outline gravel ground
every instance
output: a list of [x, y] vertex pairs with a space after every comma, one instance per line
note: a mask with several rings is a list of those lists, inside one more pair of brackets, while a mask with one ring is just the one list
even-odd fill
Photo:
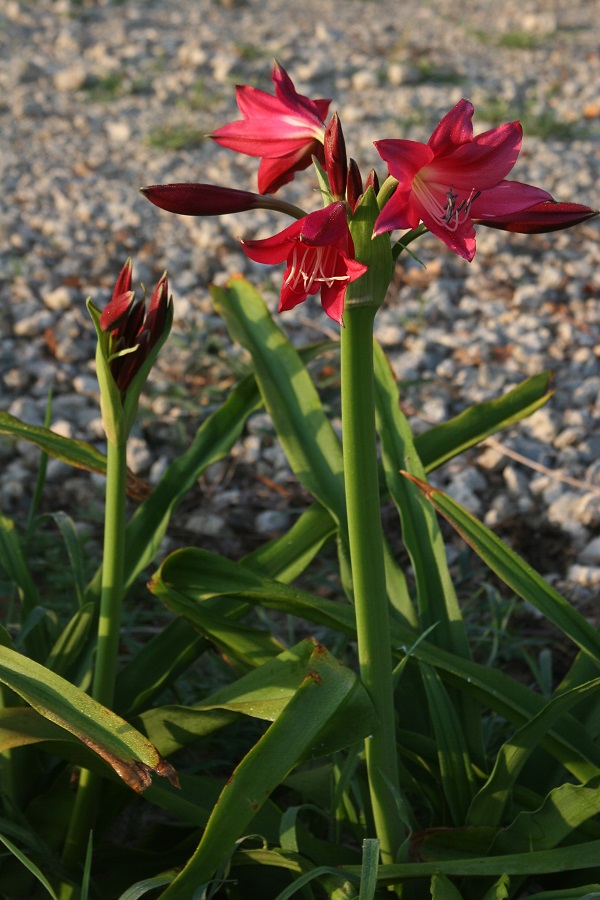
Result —
[[[175, 303], [174, 333], [162, 355], [131, 446], [130, 463], [136, 474], [155, 482], [204, 414], [226, 390], [239, 362], [209, 302], [207, 285], [239, 270], [262, 285], [274, 307], [279, 275], [250, 263], [236, 245], [236, 236], [263, 237], [284, 226], [267, 212], [206, 220], [174, 217], [152, 208], [136, 190], [142, 184], [204, 180], [255, 190], [256, 162], [216, 146], [203, 135], [238, 116], [232, 85], [245, 82], [270, 91], [271, 60], [276, 56], [304, 94], [334, 98], [350, 151], [364, 170], [381, 164], [371, 141], [396, 136], [426, 141], [438, 120], [463, 96], [475, 102], [477, 131], [517, 118], [523, 122], [526, 140], [513, 177], [546, 188], [558, 199], [598, 206], [600, 155], [600, 20], [592, 21], [590, 0], [472, 0], [458, 7], [454, 0], [305, 0], [292, 11], [286, 0], [196, 0], [91, 2], [0, 0], [0, 95], [2, 198], [0, 209], [0, 408], [34, 424], [42, 424], [49, 387], [54, 391], [54, 429], [103, 446], [93, 362], [95, 338], [83, 304], [89, 294], [102, 307], [125, 257], [133, 256], [135, 280], [151, 286], [168, 267]], [[404, 386], [404, 401], [417, 429], [500, 393], [532, 374], [552, 368], [556, 393], [551, 403], [526, 423], [435, 473], [436, 482], [496, 529], [591, 610], [600, 590], [600, 230], [594, 221], [567, 232], [529, 237], [479, 229], [477, 257], [470, 266], [431, 237], [418, 244], [426, 269], [411, 264], [400, 270], [379, 320], [378, 333]], [[255, 417], [233, 458], [208, 472], [196, 497], [177, 515], [175, 539], [216, 545], [234, 554], [284, 528], [299, 494], [264, 415]], [[5, 514], [18, 517], [28, 508], [38, 451], [0, 437], [0, 506]], [[57, 500], [76, 516], [102, 508], [101, 481], [52, 461], [48, 469], [49, 507]], [[313, 301], [278, 320], [296, 342], [336, 332]], [[305, 172], [280, 194], [314, 210], [313, 179]]]

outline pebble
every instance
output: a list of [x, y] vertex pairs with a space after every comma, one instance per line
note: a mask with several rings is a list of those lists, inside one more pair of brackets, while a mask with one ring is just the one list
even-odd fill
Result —
[[[53, 428], [104, 447], [94, 367], [95, 335], [84, 304], [88, 295], [101, 309], [127, 256], [134, 258], [134, 283], [151, 289], [166, 267], [175, 304], [173, 336], [159, 357], [129, 450], [131, 468], [156, 483], [194, 425], [204, 394], [193, 379], [220, 352], [243, 368], [246, 356], [230, 344], [223, 321], [212, 311], [207, 288], [238, 271], [264, 287], [268, 303], [275, 310], [280, 273], [250, 262], [239, 249], [238, 236], [266, 237], [285, 226], [274, 213], [208, 218], [176, 217], [153, 208], [137, 191], [142, 184], [205, 180], [254, 191], [257, 160], [219, 148], [203, 136], [239, 116], [232, 85], [237, 82], [271, 92], [269, 57], [277, 56], [301, 91], [312, 97], [331, 97], [343, 124], [349, 150], [365, 174], [372, 165], [384, 174], [372, 140], [399, 137], [426, 142], [439, 119], [463, 96], [474, 100], [476, 132], [498, 124], [490, 97], [512, 118], [525, 117], [523, 148], [511, 178], [543, 186], [559, 199], [597, 206], [600, 175], [597, 86], [600, 81], [600, 25], [583, 2], [528, 0], [526, 10], [512, 0], [503, 7], [502, 33], [529, 31], [532, 46], [516, 49], [494, 29], [498, 9], [494, 0], [472, 0], [468, 18], [457, 18], [452, 0], [405, 0], [400, 26], [395, 3], [379, 0], [376, 15], [365, 15], [365, 0], [346, 0], [342, 17], [338, 5], [307, 0], [292, 18], [286, 0], [267, 0], [259, 6], [236, 0], [206, 5], [190, 0], [132, 0], [126, 5], [37, 0], [35, 17], [28, 4], [7, 0], [0, 16], [0, 119], [3, 202], [0, 212], [0, 408], [34, 425], [43, 424], [50, 386], [53, 392]], [[599, 496], [585, 485], [600, 485], [600, 240], [597, 220], [567, 232], [525, 236], [478, 228], [476, 257], [469, 266], [430, 235], [412, 246], [424, 265], [404, 254], [378, 320], [378, 335], [400, 384], [402, 402], [417, 433], [475, 403], [496, 398], [529, 376], [551, 369], [555, 394], [545, 407], [498, 435], [501, 444], [558, 474], [580, 480], [579, 488], [529, 468], [486, 446], [433, 474], [453, 496], [492, 526], [517, 514], [554, 525], [572, 542], [575, 558], [567, 576], [586, 589], [597, 590]], [[193, 534], [220, 537], [228, 531], [228, 516], [245, 499], [227, 486], [229, 467], [243, 465], [280, 485], [290, 480], [290, 470], [265, 413], [253, 417], [231, 457], [205, 476], [217, 510], [190, 515], [186, 525]], [[2, 438], [1, 507], [7, 515], [26, 509], [37, 462]], [[277, 320], [295, 344], [305, 344], [337, 331], [313, 297]], [[318, 206], [309, 173], [299, 173], [280, 195], [310, 210]], [[77, 497], [102, 495], [104, 481], [88, 475], [67, 479], [60, 486]], [[286, 527], [285, 514], [276, 509], [258, 513], [251, 527], [268, 536]]]

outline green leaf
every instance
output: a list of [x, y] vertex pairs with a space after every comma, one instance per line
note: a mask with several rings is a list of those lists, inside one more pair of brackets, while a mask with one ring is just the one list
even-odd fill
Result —
[[528, 850], [544, 850], [556, 847], [567, 838], [582, 824], [598, 814], [600, 810], [600, 775], [599, 774], [583, 785], [563, 784], [550, 792], [538, 810], [520, 812], [513, 822], [497, 834], [490, 848], [490, 854], [499, 853], [512, 853]]
[[13, 855], [33, 874], [36, 879], [46, 890], [53, 900], [59, 900], [51, 885], [36, 865], [4, 835], [0, 834], [0, 840]]
[[532, 895], [532, 900], [600, 900], [600, 884], [588, 884], [560, 890], [556, 890], [545, 891]]
[[115, 702], [116, 710], [125, 715], [131, 716], [139, 712], [151, 703], [152, 699], [160, 694], [199, 657], [208, 644], [189, 624], [186, 619], [178, 618], [172, 620], [138, 651], [117, 675], [115, 691]]
[[58, 512], [51, 515], [59, 529], [66, 547], [73, 577], [73, 582], [79, 606], [83, 606], [85, 589], [84, 561], [80, 537], [73, 521], [65, 512]]
[[[245, 566], [206, 551], [192, 548], [172, 553], [164, 562], [150, 583], [150, 589], [168, 605], [183, 615], [191, 614], [197, 602], [218, 596], [220, 609], [227, 603], [249, 603], [300, 617], [352, 637], [356, 636], [354, 610], [350, 605], [315, 597], [308, 593], [261, 575]], [[449, 685], [458, 688], [518, 726], [525, 724], [545, 706], [545, 700], [502, 672], [462, 659], [420, 638], [417, 632], [392, 620], [392, 649], [401, 658], [409, 651], [413, 659], [435, 667]], [[570, 772], [581, 781], [587, 781], [600, 767], [600, 751], [589, 734], [573, 717], [565, 716], [543, 740], [543, 746]]]
[[12, 749], [48, 740], [62, 740], [66, 738], [72, 739], [63, 729], [53, 723], [30, 707], [8, 707], [0, 709], [0, 754]]
[[504, 873], [498, 880], [486, 893], [483, 898], [483, 900], [506, 900], [509, 896], [510, 878]]
[[252, 285], [240, 277], [230, 280], [226, 288], [213, 287], [212, 293], [217, 310], [223, 315], [233, 340], [245, 347], [251, 354], [258, 385], [292, 469], [305, 488], [329, 510], [343, 533], [345, 529], [345, 503], [342, 456], [340, 442], [324, 412], [316, 389], [299, 355], [273, 320], [262, 298]]
[[420, 669], [425, 687], [431, 721], [436, 741], [441, 783], [454, 825], [463, 824], [475, 790], [475, 782], [464, 734], [464, 724], [459, 720], [439, 675], [432, 667], [422, 663]]
[[[117, 676], [116, 699], [117, 711], [130, 714], [139, 712], [191, 665], [210, 645], [207, 640], [191, 629], [186, 619], [176, 619], [142, 647]], [[244, 559], [245, 566], [283, 582], [291, 581], [301, 573], [326, 541], [336, 533], [335, 525], [328, 512], [319, 504], [313, 504], [297, 520], [289, 531], [281, 537], [262, 545]], [[246, 604], [239, 603], [235, 611], [230, 604], [228, 611], [229, 621], [241, 617], [247, 610]]]
[[600, 688], [600, 678], [575, 688], [568, 692], [555, 697], [508, 741], [503, 744], [497, 754], [493, 770], [490, 776], [473, 800], [468, 816], [467, 822], [471, 825], [500, 825], [503, 813], [511, 797], [513, 788], [519, 775], [534, 749], [538, 747], [542, 738], [560, 717], [583, 699], [595, 695]]
[[502, 429], [509, 427], [531, 414], [542, 406], [552, 397], [553, 392], [547, 390], [552, 373], [544, 372], [527, 380], [501, 397], [472, 406], [447, 422], [433, 427], [418, 436], [416, 440], [419, 455], [427, 472], [462, 452]]
[[45, 620], [35, 624], [36, 615], [40, 612], [40, 600], [37, 588], [30, 574], [28, 565], [13, 521], [0, 514], [0, 566], [17, 587], [21, 608], [21, 623], [24, 628], [32, 627], [24, 640], [29, 654], [39, 660], [44, 660], [48, 651], [48, 639]]
[[400, 410], [398, 389], [389, 362], [379, 345], [374, 343], [374, 360], [377, 417], [386, 481], [391, 495], [400, 513], [403, 541], [410, 556], [415, 573], [421, 625], [425, 629], [436, 625], [431, 641], [469, 659], [470, 653], [459, 605], [448, 568], [443, 540], [434, 515], [415, 487], [400, 476], [399, 470], [405, 468], [418, 477], [424, 478], [425, 472], [420, 462], [408, 423]]
[[81, 661], [81, 651], [85, 646], [86, 639], [89, 634], [95, 618], [95, 610], [93, 604], [87, 603], [76, 612], [63, 628], [48, 656], [46, 662], [47, 667], [57, 674], [72, 681], [77, 679], [69, 677]]
[[193, 888], [211, 879], [220, 860], [226, 858], [240, 836], [246, 832], [254, 816], [274, 789], [300, 760], [310, 754], [313, 747], [321, 745], [323, 733], [333, 733], [338, 721], [342, 720], [355, 732], [354, 739], [358, 740], [368, 734], [373, 720], [365, 721], [364, 710], [371, 704], [365, 692], [354, 674], [331, 657], [321, 645], [315, 645], [304, 672], [304, 676], [294, 695], [264, 735], [245, 757], [233, 773], [214, 808], [198, 848], [182, 872], [164, 893], [165, 900], [191, 895]]
[[[560, 853], [555, 849], [460, 859], [442, 860], [426, 863], [412, 862], [404, 864], [384, 865], [380, 867], [378, 882], [380, 886], [398, 884], [417, 878], [421, 878], [440, 873], [449, 876], [478, 877], [513, 875], [545, 875], [589, 869], [590, 865], [600, 857], [600, 840], [560, 847]], [[360, 866], [345, 865], [341, 871], [353, 875], [360, 875]]]
[[130, 787], [137, 791], [143, 791], [150, 782], [152, 772], [176, 781], [176, 775], [172, 766], [162, 757], [148, 740], [120, 717], [103, 707], [82, 691], [44, 667], [6, 647], [0, 647], [0, 681], [6, 684], [43, 716], [77, 737], [88, 747], [104, 759]]
[[[469, 660], [470, 649], [458, 601], [449, 570], [443, 539], [434, 512], [416, 488], [400, 475], [400, 470], [405, 468], [420, 479], [426, 475], [418, 455], [410, 427], [400, 408], [399, 391], [388, 360], [379, 345], [374, 343], [374, 362], [377, 422], [386, 482], [400, 515], [403, 542], [410, 557], [415, 575], [419, 618], [423, 630], [432, 629], [431, 642]], [[479, 714], [469, 698], [449, 695], [447, 701], [456, 706], [467, 741], [466, 746], [475, 759], [481, 763], [483, 759], [483, 745]]]
[[171, 872], [152, 877], [136, 883], [126, 890], [119, 898], [119, 900], [138, 900], [150, 891], [154, 891], [158, 888], [170, 884], [175, 876], [176, 871]]
[[431, 880], [431, 896], [432, 900], [463, 900], [461, 893], [444, 874], [436, 873]]
[[364, 839], [362, 849], [362, 867], [359, 896], [359, 900], [373, 900], [377, 885], [377, 875], [379, 864], [379, 855], [380, 841], [377, 839]]
[[283, 650], [283, 646], [269, 631], [229, 620], [205, 607], [197, 608], [192, 612], [188, 611], [187, 618], [202, 635], [215, 645], [233, 662], [245, 669], [260, 667]]
[[106, 472], [106, 456], [89, 443], [64, 437], [44, 427], [29, 425], [21, 421], [5, 412], [0, 412], [0, 433], [8, 434], [38, 446], [42, 451], [53, 457], [74, 467], [102, 474]]
[[[196, 704], [188, 707], [170, 706], [148, 710], [139, 717], [139, 727], [164, 755], [169, 755], [202, 737], [232, 722], [240, 714], [274, 722], [284, 711], [304, 679], [314, 652], [314, 642], [306, 640], [282, 653]], [[318, 742], [310, 746], [311, 757], [327, 754], [356, 741], [356, 723], [344, 718], [335, 722], [333, 731], [324, 730]], [[355, 712], [362, 717], [361, 728], [375, 729], [376, 724], [372, 707], [365, 693], [360, 693], [355, 701]]]
[[405, 476], [414, 482], [435, 507], [467, 542], [496, 575], [517, 594], [533, 606], [600, 665], [600, 634], [540, 575], [489, 529], [444, 493], [423, 482], [406, 472]]

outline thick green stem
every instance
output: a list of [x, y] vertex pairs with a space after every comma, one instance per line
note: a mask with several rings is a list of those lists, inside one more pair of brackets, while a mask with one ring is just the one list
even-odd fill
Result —
[[121, 612], [123, 588], [125, 512], [126, 502], [126, 443], [115, 445], [108, 441], [107, 452], [107, 476], [104, 545], [102, 569], [102, 581], [97, 650], [92, 693], [93, 698], [104, 705], [111, 706], [113, 701], [121, 626]]
[[404, 836], [398, 812], [399, 787], [393, 700], [392, 658], [377, 466], [373, 356], [373, 334], [374, 306], [349, 306], [345, 308], [341, 342], [342, 420], [344, 468], [350, 551], [357, 628], [360, 675], [378, 714], [380, 726], [366, 742], [366, 759], [373, 813], [377, 835], [381, 842], [381, 854], [383, 863], [392, 863]]
[[[113, 703], [121, 625], [121, 613], [123, 589], [125, 512], [126, 500], [126, 442], [116, 445], [109, 441], [107, 447], [106, 503], [101, 595], [98, 628], [98, 635], [92, 691], [93, 698], [105, 706], [111, 707]], [[63, 863], [69, 871], [83, 861], [90, 831], [94, 826], [100, 798], [101, 778], [88, 770], [81, 770], [76, 798], [63, 853]], [[71, 886], [63, 885], [60, 894], [61, 900], [70, 900], [78, 894]]]

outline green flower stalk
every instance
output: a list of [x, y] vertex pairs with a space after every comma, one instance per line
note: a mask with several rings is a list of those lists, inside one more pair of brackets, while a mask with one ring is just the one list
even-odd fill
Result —
[[389, 613], [385, 570], [376, 443], [373, 353], [373, 329], [375, 314], [383, 302], [391, 278], [393, 266], [389, 238], [372, 238], [373, 225], [380, 210], [373, 189], [369, 187], [358, 202], [349, 225], [357, 258], [368, 267], [365, 274], [347, 287], [344, 308], [344, 327], [341, 331], [341, 383], [343, 455], [350, 552], [357, 630], [358, 655], [361, 679], [371, 698], [379, 719], [379, 727], [365, 743], [365, 752], [370, 793], [376, 834], [380, 841], [382, 862], [392, 864], [405, 835], [398, 811], [399, 790]]
[[[173, 304], [169, 297], [166, 273], [160, 279], [153, 292], [147, 312], [144, 298], [137, 300], [131, 287], [132, 275], [132, 260], [127, 260], [117, 280], [111, 300], [101, 313], [88, 299], [87, 305], [98, 336], [96, 359], [102, 416], [107, 442], [106, 500], [102, 576], [95, 665], [91, 692], [94, 699], [108, 707], [113, 704], [120, 634], [123, 591], [126, 484], [126, 451], [127, 439], [136, 417], [140, 394], [159, 351], [168, 336], [173, 321]], [[82, 770], [73, 812], [63, 854], [63, 862], [69, 870], [81, 861], [95, 819], [100, 797], [101, 779], [87, 770]], [[72, 886], [64, 884], [61, 891], [61, 900], [68, 900], [75, 896]]]

